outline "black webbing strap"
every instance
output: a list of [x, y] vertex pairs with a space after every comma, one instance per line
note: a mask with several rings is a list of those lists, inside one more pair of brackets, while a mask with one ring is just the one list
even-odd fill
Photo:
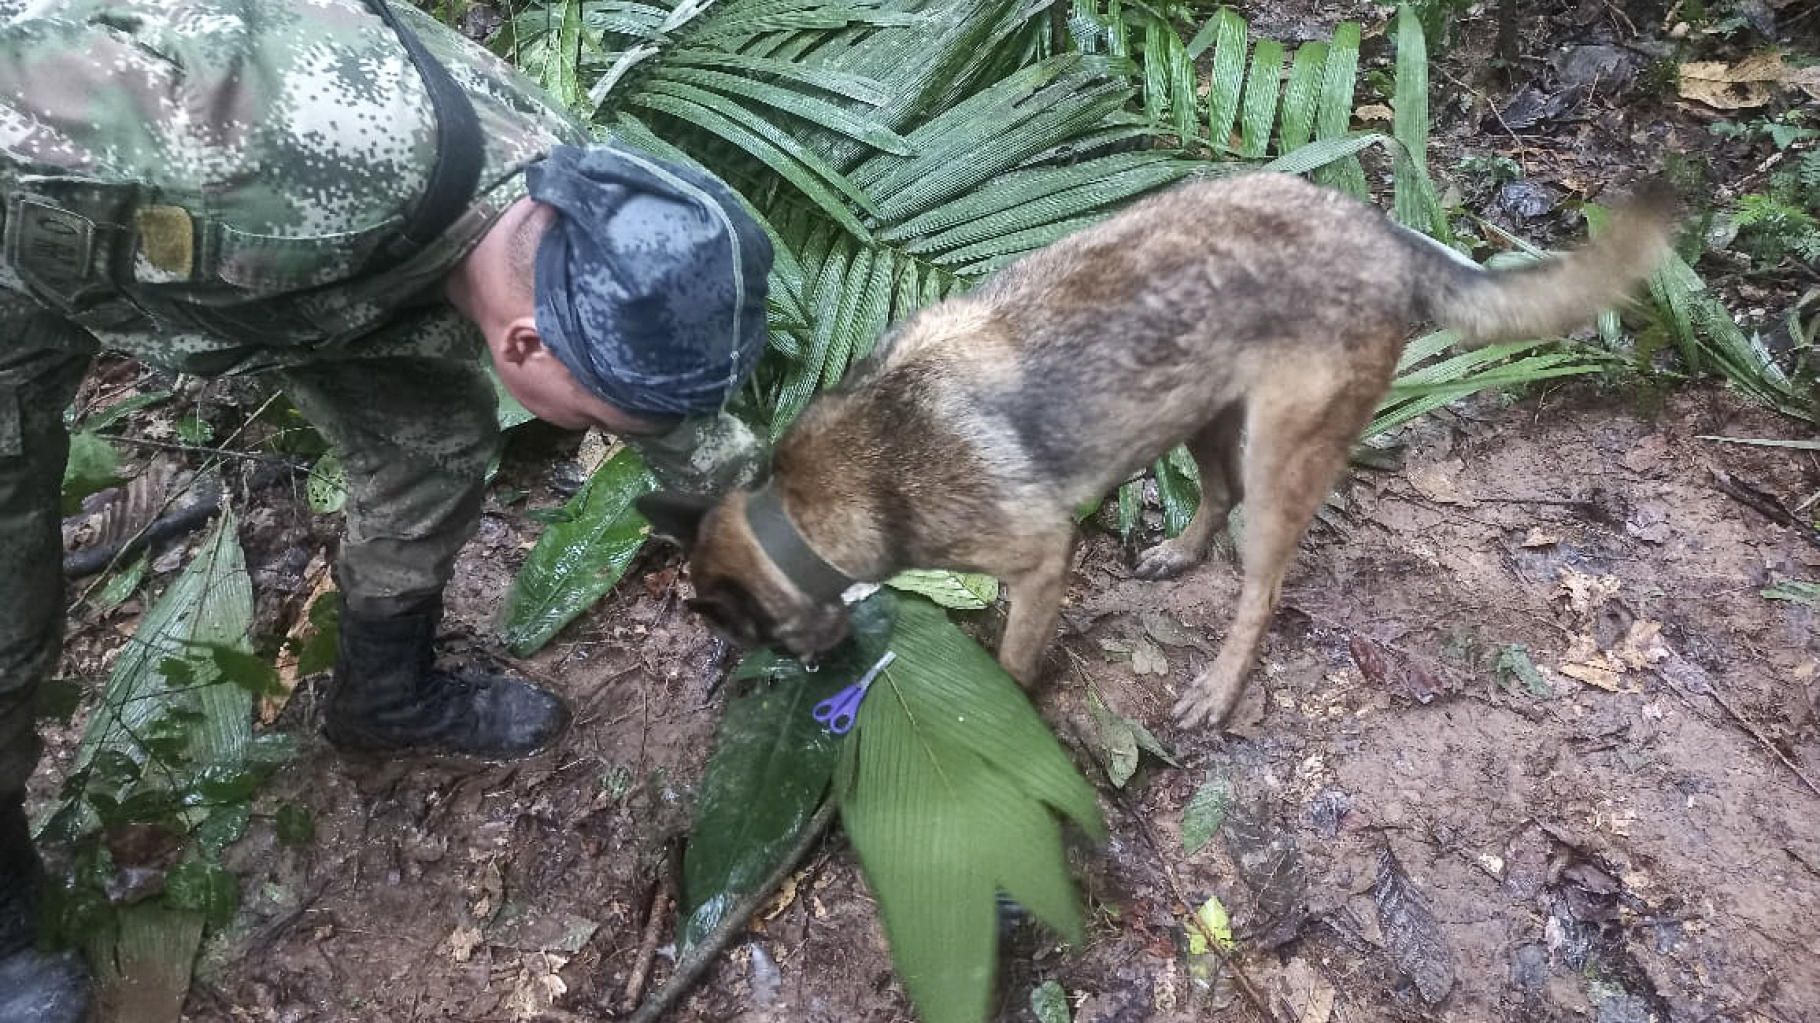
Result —
[[418, 71], [429, 96], [436, 123], [436, 159], [424, 193], [398, 236], [376, 255], [376, 260], [394, 265], [404, 262], [432, 243], [462, 215], [474, 198], [484, 160], [484, 143], [475, 112], [467, 95], [455, 83], [445, 68], [428, 52], [417, 35], [400, 22], [386, 0], [365, 0], [366, 5], [395, 32]]
[[809, 545], [783, 508], [781, 496], [772, 483], [768, 482], [757, 491], [748, 495], [746, 505], [747, 522], [760, 548], [792, 583], [814, 600], [827, 601], [837, 598], [856, 581], [828, 562]]

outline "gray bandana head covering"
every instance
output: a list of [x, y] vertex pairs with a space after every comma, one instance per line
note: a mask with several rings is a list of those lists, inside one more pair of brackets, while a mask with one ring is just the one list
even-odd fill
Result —
[[717, 411], [753, 370], [766, 342], [765, 295], [772, 254], [768, 238], [726, 185], [700, 169], [657, 160], [641, 152], [598, 143], [588, 147], [560, 146], [525, 172], [529, 195], [558, 213], [540, 243], [535, 264], [535, 319], [544, 343], [586, 390], [618, 409], [650, 416], [689, 416]]

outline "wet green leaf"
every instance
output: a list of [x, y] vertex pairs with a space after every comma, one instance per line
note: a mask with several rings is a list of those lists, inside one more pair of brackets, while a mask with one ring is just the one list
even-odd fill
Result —
[[1552, 688], [1533, 663], [1525, 646], [1518, 644], [1509, 644], [1500, 651], [1495, 668], [1500, 677], [1512, 678], [1522, 681], [1531, 695], [1540, 698], [1547, 698], [1553, 695]]
[[244, 755], [247, 763], [268, 767], [279, 766], [290, 762], [295, 759], [297, 752], [297, 741], [293, 735], [281, 732], [269, 732], [254, 737], [244, 746]]
[[200, 648], [219, 646], [244, 649], [252, 620], [251, 585], [236, 536], [237, 519], [225, 510], [212, 533], [204, 540], [194, 559], [141, 619], [133, 641], [116, 660], [97, 710], [91, 717], [77, 752], [76, 767], [86, 766], [101, 749], [131, 750], [138, 744], [134, 737], [158, 719], [182, 710], [191, 714], [190, 751], [199, 761], [225, 763], [239, 755], [250, 736], [251, 693], [234, 685], [200, 685], [219, 670]]
[[999, 587], [997, 580], [988, 575], [937, 570], [911, 570], [900, 573], [885, 582], [887, 586], [922, 595], [945, 607], [952, 609], [979, 609], [987, 607], [997, 598]]
[[319, 595], [309, 608], [307, 618], [316, 631], [301, 646], [297, 654], [297, 672], [300, 678], [331, 670], [338, 654], [339, 624], [341, 601], [339, 592], [331, 591]]
[[1206, 845], [1219, 830], [1233, 797], [1230, 783], [1223, 774], [1214, 771], [1210, 773], [1191, 799], [1184, 812], [1181, 830], [1181, 837], [1185, 855], [1193, 855]]
[[136, 592], [146, 577], [149, 565], [149, 558], [143, 553], [131, 563], [113, 574], [97, 595], [95, 605], [98, 613], [105, 614], [112, 611]]
[[898, 972], [925, 1023], [979, 1023], [985, 1015], [996, 956], [996, 893], [1001, 890], [1072, 940], [1080, 935], [1080, 914], [1062, 850], [1057, 812], [1076, 821], [1096, 836], [1105, 835], [1093, 794], [1021, 691], [984, 650], [962, 633], [931, 602], [882, 590], [871, 599], [895, 600], [899, 612], [890, 647], [898, 657], [880, 673], [845, 744], [836, 776], [842, 819], [879, 906]]
[[851, 639], [825, 658], [813, 674], [795, 660], [760, 651], [748, 654], [735, 674], [757, 680], [753, 691], [729, 703], [704, 778], [684, 862], [684, 909], [678, 944], [686, 950], [721, 922], [729, 910], [765, 880], [792, 847], [826, 795], [840, 740], [812, 717], [814, 707], [857, 679], [881, 657], [890, 635], [889, 603], [872, 599], [855, 609]]
[[189, 445], [205, 445], [214, 438], [214, 428], [197, 413], [193, 412], [180, 418], [175, 424], [175, 431], [180, 439]]
[[208, 856], [219, 856], [222, 851], [245, 835], [250, 818], [249, 808], [244, 802], [218, 808], [198, 828], [194, 836], [198, 845]]
[[202, 861], [189, 861], [179, 865], [167, 875], [164, 901], [172, 907], [200, 912], [211, 925], [220, 926], [231, 920], [239, 902], [238, 884], [232, 874], [218, 864]]
[[121, 482], [117, 474], [120, 459], [118, 453], [110, 443], [91, 429], [71, 433], [69, 440], [69, 451], [62, 482], [62, 514], [67, 516], [79, 511], [83, 498]]
[[1166, 536], [1177, 537], [1188, 525], [1199, 502], [1199, 485], [1192, 461], [1179, 445], [1170, 455], [1156, 461], [1153, 467], [1159, 498], [1164, 511]]
[[1147, 752], [1172, 766], [1181, 765], [1143, 724], [1117, 714], [1106, 707], [1096, 692], [1089, 692], [1089, 709], [1095, 720], [1099, 736], [1099, 752], [1109, 779], [1115, 786], [1122, 789], [1136, 772], [1141, 752]]
[[1778, 583], [1762, 590], [1761, 595], [1768, 599], [1794, 602], [1804, 604], [1810, 607], [1820, 607], [1820, 583], [1797, 581], [1790, 580]]
[[283, 695], [286, 691], [280, 680], [276, 668], [265, 660], [249, 652], [224, 644], [198, 644], [199, 648], [206, 651], [219, 677], [257, 696]]
[[347, 497], [347, 480], [345, 470], [335, 452], [331, 450], [323, 455], [310, 470], [306, 482], [306, 497], [311, 510], [318, 514], [333, 514], [343, 510]]
[[135, 395], [124, 399], [109, 406], [105, 409], [84, 418], [82, 425], [84, 429], [97, 432], [107, 429], [134, 412], [167, 400], [173, 395], [171, 391], [155, 391]]
[[1205, 955], [1215, 947], [1225, 952], [1235, 951], [1236, 945], [1231, 930], [1228, 912], [1217, 896], [1210, 897], [1197, 909], [1189, 929], [1189, 955]]
[[1050, 980], [1033, 989], [1030, 998], [1031, 1010], [1038, 1023], [1073, 1023], [1066, 992], [1058, 982]]
[[203, 768], [191, 782], [184, 801], [193, 805], [214, 805], [241, 804], [250, 799], [259, 782], [259, 774], [245, 766], [216, 764]]
[[649, 527], [631, 502], [654, 487], [655, 481], [637, 453], [626, 447], [605, 461], [564, 509], [571, 518], [544, 531], [505, 597], [500, 636], [515, 656], [528, 657], [613, 588], [644, 543]]
[[308, 845], [313, 839], [315, 831], [315, 823], [309, 808], [293, 802], [287, 802], [280, 805], [275, 816], [275, 831], [280, 842], [285, 846], [298, 847]]

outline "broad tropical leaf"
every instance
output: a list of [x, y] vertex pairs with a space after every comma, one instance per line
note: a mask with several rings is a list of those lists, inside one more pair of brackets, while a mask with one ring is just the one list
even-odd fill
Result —
[[889, 640], [892, 624], [889, 603], [872, 601], [855, 608], [851, 639], [810, 672], [797, 661], [764, 650], [748, 654], [734, 676], [756, 680], [754, 692], [729, 702], [701, 786], [684, 863], [684, 904], [678, 942], [685, 950], [715, 928], [733, 906], [763, 883], [789, 851], [827, 793], [839, 749], [838, 738], [811, 715], [815, 706], [857, 679], [880, 658]]
[[202, 715], [200, 724], [189, 731], [189, 758], [198, 763], [229, 763], [238, 758], [251, 735], [251, 693], [222, 679], [209, 648], [251, 649], [248, 640], [253, 608], [251, 588], [232, 513], [225, 511], [193, 560], [141, 618], [133, 640], [116, 660], [102, 693], [101, 702], [85, 729], [74, 760], [77, 771], [89, 764], [104, 750], [118, 751], [143, 764], [148, 754], [136, 737], [175, 708]]
[[1003, 889], [1040, 919], [1078, 939], [1081, 919], [1061, 848], [1057, 812], [1098, 836], [1105, 834], [1093, 795], [1020, 691], [985, 651], [954, 627], [937, 607], [916, 597], [899, 598], [883, 589], [868, 600], [892, 600], [899, 609], [890, 647], [897, 657], [874, 682], [846, 746], [837, 780], [842, 819], [880, 904], [897, 969], [926, 1023], [978, 1023], [986, 1008], [996, 945], [995, 893]]
[[500, 637], [517, 657], [529, 656], [613, 587], [642, 546], [650, 528], [631, 503], [655, 486], [655, 481], [636, 452], [624, 448], [602, 463], [587, 483], [562, 509], [561, 520], [543, 533], [507, 594], [501, 614]]

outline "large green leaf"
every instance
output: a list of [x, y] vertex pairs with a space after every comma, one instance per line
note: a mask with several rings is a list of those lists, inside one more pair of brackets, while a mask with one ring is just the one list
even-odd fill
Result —
[[1209, 141], [1216, 151], [1231, 151], [1230, 141], [1239, 113], [1246, 68], [1246, 54], [1248, 46], [1248, 27], [1242, 18], [1228, 8], [1222, 7], [1215, 15], [1216, 39], [1209, 95]]
[[[138, 794], [130, 802], [176, 808], [175, 787], [191, 787], [181, 775], [197, 767], [194, 790], [185, 794], [180, 823], [199, 829], [198, 839], [208, 839], [210, 808], [191, 797], [203, 793], [220, 794], [219, 785], [246, 777], [251, 728], [252, 693], [222, 671], [223, 665], [252, 660], [248, 640], [253, 614], [252, 592], [232, 513], [225, 510], [191, 562], [142, 617], [132, 641], [123, 648], [102, 691], [101, 702], [85, 728], [75, 756], [75, 775], [99, 763], [132, 765]], [[97, 971], [99, 998], [118, 1009], [115, 1018], [174, 1023], [179, 1017], [205, 924], [231, 912], [239, 896], [233, 877], [216, 865], [194, 860], [172, 871], [162, 901], [128, 906], [82, 936]], [[65, 838], [97, 825], [92, 801], [76, 800], [57, 814], [76, 820]], [[160, 734], [169, 745], [148, 746]]]
[[1283, 97], [1283, 106], [1278, 153], [1285, 156], [1307, 145], [1314, 135], [1314, 128], [1329, 49], [1328, 43], [1316, 41], [1305, 44], [1297, 48]]
[[968, 610], [986, 608], [997, 598], [999, 587], [997, 580], [987, 575], [936, 570], [906, 570], [887, 580], [885, 584], [897, 589], [919, 594], [947, 608]]
[[539, 539], [505, 597], [499, 635], [516, 657], [530, 656], [613, 587], [644, 543], [649, 526], [632, 505], [633, 500], [654, 488], [656, 480], [633, 450], [624, 448], [602, 463], [581, 491], [564, 506], [560, 521], [549, 527]]
[[1393, 103], [1393, 128], [1395, 136], [1402, 144], [1403, 159], [1408, 161], [1409, 167], [1399, 166], [1394, 185], [1394, 211], [1397, 219], [1406, 225], [1424, 231], [1435, 229], [1433, 210], [1422, 193], [1421, 184], [1427, 182], [1427, 146], [1429, 129], [1428, 72], [1426, 44], [1420, 20], [1410, 7], [1402, 6], [1396, 22], [1396, 76]]
[[210, 650], [218, 646], [246, 652], [252, 617], [252, 592], [232, 513], [225, 511], [192, 560], [141, 619], [132, 642], [123, 648], [103, 689], [101, 702], [85, 729], [76, 754], [75, 768], [85, 768], [103, 750], [119, 751], [142, 764], [148, 756], [136, 737], [175, 708], [200, 713], [201, 719], [189, 736], [188, 753], [197, 764], [232, 763], [239, 757], [251, 735], [251, 693], [222, 677]]
[[[1333, 34], [1324, 68], [1321, 92], [1315, 127], [1318, 140], [1344, 136], [1350, 127], [1360, 45], [1360, 26], [1355, 22], [1344, 22], [1337, 26]], [[1364, 199], [1369, 194], [1363, 171], [1356, 158], [1347, 157], [1322, 170], [1317, 176], [1322, 182]]]
[[119, 454], [111, 444], [93, 430], [82, 430], [69, 435], [69, 451], [61, 486], [62, 511], [66, 516], [79, 510], [83, 498], [118, 483]]
[[754, 692], [729, 702], [703, 779], [684, 862], [682, 923], [677, 934], [683, 952], [713, 930], [729, 911], [773, 873], [809, 823], [825, 794], [838, 755], [838, 739], [811, 715], [814, 707], [859, 677], [879, 659], [891, 635], [891, 608], [886, 601], [867, 601], [854, 610], [851, 639], [822, 661], [814, 673], [797, 661], [762, 650], [748, 654], [734, 676], [759, 680]]
[[870, 600], [894, 600], [899, 610], [890, 648], [898, 655], [874, 683], [843, 754], [839, 793], [842, 819], [881, 909], [897, 969], [926, 1023], [976, 1023], [984, 1018], [996, 953], [995, 894], [1002, 889], [1038, 917], [1078, 941], [1081, 923], [1054, 813], [1066, 815], [1098, 837], [1105, 832], [1091, 791], [1011, 678], [932, 603], [882, 590]]

